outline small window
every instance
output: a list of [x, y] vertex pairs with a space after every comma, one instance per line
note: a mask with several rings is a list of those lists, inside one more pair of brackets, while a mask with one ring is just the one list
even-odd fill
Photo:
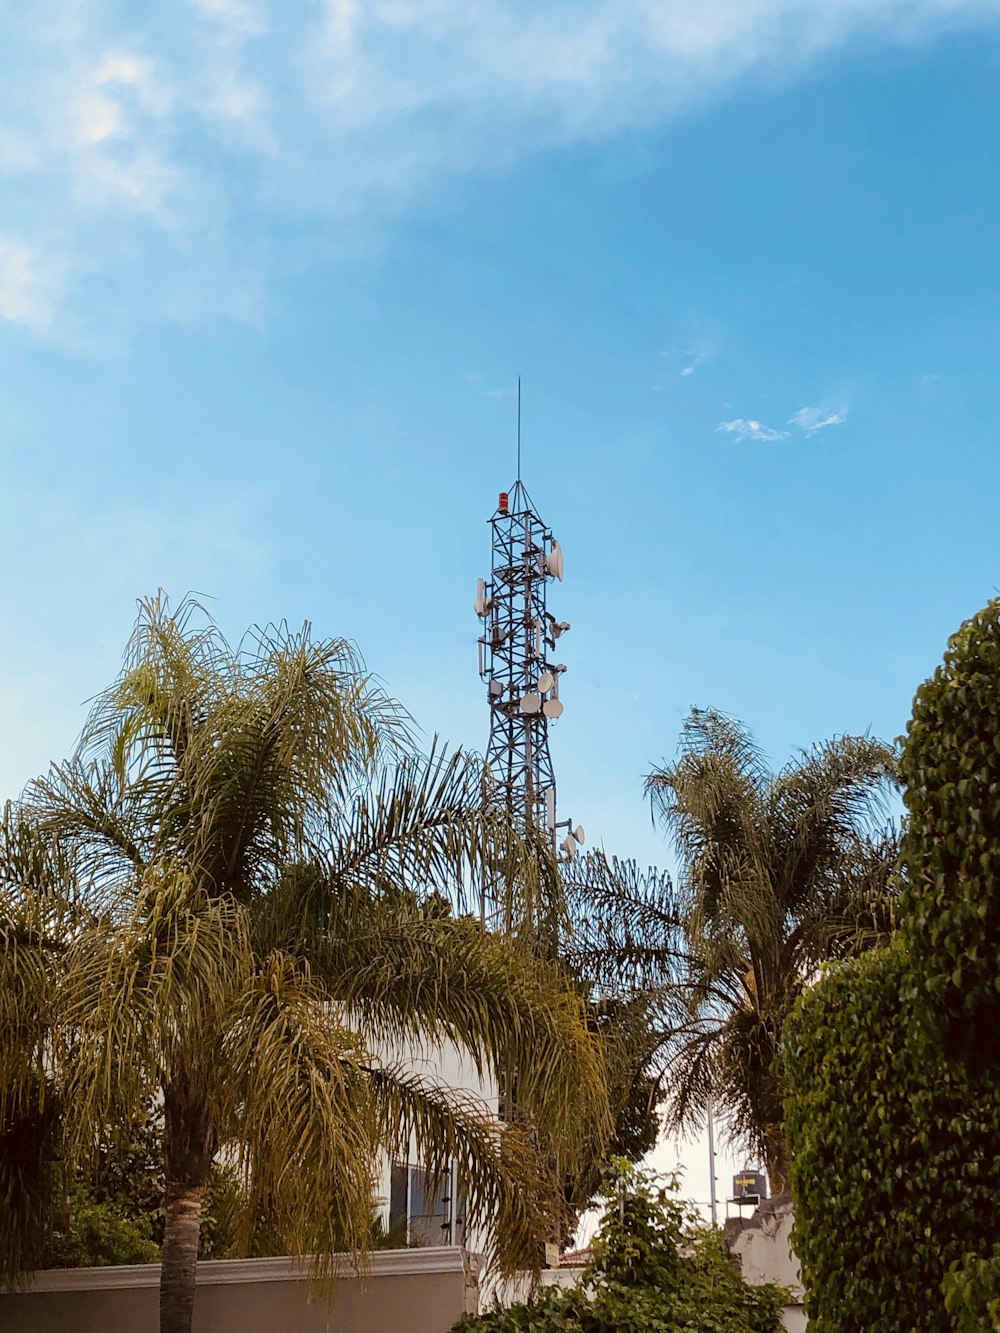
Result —
[[464, 1243], [463, 1219], [454, 1207], [456, 1200], [456, 1173], [454, 1167], [442, 1177], [432, 1178], [423, 1169], [396, 1163], [392, 1166], [390, 1188], [389, 1233], [409, 1246], [437, 1246]]

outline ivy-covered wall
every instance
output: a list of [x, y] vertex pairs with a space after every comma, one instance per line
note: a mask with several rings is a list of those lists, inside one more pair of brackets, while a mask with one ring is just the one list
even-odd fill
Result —
[[787, 1119], [796, 1210], [794, 1241], [802, 1269], [812, 1330], [821, 1333], [946, 1333], [969, 1327], [959, 1320], [953, 1282], [947, 1309], [943, 1289], [949, 1266], [992, 1254], [1000, 1218], [1000, 603], [997, 598], [952, 637], [944, 663], [918, 692], [902, 755], [908, 817], [900, 866], [906, 887], [893, 946], [827, 970], [819, 982], [803, 994], [785, 1031]]
[[949, 1266], [969, 1252], [989, 1253], [996, 1238], [1000, 1191], [1000, 1104], [995, 1087], [972, 1076], [962, 1064], [942, 1062], [927, 1046], [912, 1018], [913, 983], [905, 950], [899, 940], [892, 947], [831, 968], [821, 982], [802, 997], [786, 1034], [788, 1096], [787, 1125], [794, 1156], [792, 1175], [796, 1213], [794, 1244], [801, 1266], [812, 1333], [941, 1333], [954, 1327], [944, 1305], [942, 1283]]

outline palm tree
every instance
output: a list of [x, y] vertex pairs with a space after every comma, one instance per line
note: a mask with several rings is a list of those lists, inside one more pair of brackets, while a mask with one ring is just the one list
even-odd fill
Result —
[[885, 940], [891, 927], [897, 840], [885, 822], [887, 798], [896, 780], [896, 750], [870, 737], [839, 737], [816, 746], [774, 774], [744, 726], [719, 712], [693, 709], [684, 726], [679, 758], [649, 774], [645, 790], [680, 857], [679, 884], [654, 871], [640, 873], [634, 865], [592, 856], [569, 872], [568, 894], [576, 931], [571, 946], [576, 970], [605, 992], [619, 994], [650, 1013], [649, 1042], [634, 1049], [656, 1072], [665, 1124], [680, 1133], [700, 1127], [710, 1106], [720, 1111], [733, 1138], [765, 1161], [773, 1193], [787, 1193], [789, 1162], [784, 1130], [781, 1044], [784, 1022], [797, 995], [825, 960], [849, 955]]
[[[28, 789], [25, 805], [37, 828], [70, 855], [91, 920], [68, 944], [55, 1003], [67, 1059], [60, 1066], [68, 1144], [83, 1153], [98, 1127], [132, 1123], [157, 1097], [163, 1101], [167, 1198], [160, 1303], [162, 1333], [186, 1333], [191, 1327], [202, 1188], [217, 1154], [237, 1166], [248, 1195], [245, 1243], [262, 1215], [290, 1254], [313, 1255], [317, 1275], [329, 1275], [334, 1252], [367, 1250], [377, 1152], [416, 1149], [432, 1176], [457, 1157], [470, 1219], [491, 1220], [498, 1260], [507, 1267], [530, 1262], [552, 1224], [550, 1149], [571, 1156], [586, 1135], [604, 1129], [606, 1103], [600, 1054], [562, 977], [517, 935], [491, 937], [474, 917], [453, 914], [480, 885], [507, 895], [513, 919], [527, 936], [559, 884], [553, 866], [516, 836], [483, 794], [483, 770], [461, 755], [416, 755], [403, 713], [364, 671], [349, 645], [280, 630], [255, 633], [233, 651], [213, 624], [192, 628], [198, 607], [186, 601], [175, 614], [161, 597], [143, 605], [119, 681], [96, 701], [74, 757]], [[481, 1072], [504, 1070], [531, 1119], [530, 1130], [504, 1129], [481, 1103], [413, 1072], [404, 1045], [458, 1043]]]
[[654, 809], [673, 839], [681, 860], [679, 895], [682, 953], [672, 1030], [666, 1045], [667, 1117], [676, 1128], [688, 1127], [714, 1103], [722, 1109], [734, 1135], [764, 1159], [774, 1193], [788, 1191], [789, 1160], [784, 1128], [781, 1047], [784, 1022], [799, 992], [824, 960], [848, 955], [883, 941], [891, 928], [896, 840], [886, 823], [886, 800], [896, 778], [896, 750], [871, 737], [840, 736], [816, 746], [773, 774], [744, 726], [716, 711], [692, 710], [684, 728], [680, 758], [651, 772], [645, 784]]

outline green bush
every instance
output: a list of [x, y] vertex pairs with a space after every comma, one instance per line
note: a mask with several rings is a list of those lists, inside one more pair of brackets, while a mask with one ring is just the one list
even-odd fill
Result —
[[779, 1333], [787, 1293], [774, 1285], [750, 1286], [745, 1283], [719, 1232], [695, 1225], [671, 1189], [656, 1186], [646, 1175], [624, 1165], [619, 1187], [605, 1198], [607, 1213], [592, 1247], [593, 1259], [581, 1272], [579, 1284], [570, 1289], [544, 1288], [528, 1301], [478, 1316], [466, 1316], [455, 1325], [455, 1333], [681, 1333]]
[[901, 759], [909, 818], [902, 844], [901, 871], [905, 886], [896, 937], [889, 949], [829, 970], [799, 1001], [785, 1034], [786, 1106], [796, 1210], [794, 1244], [802, 1266], [812, 1333], [928, 1333], [989, 1328], [985, 1256], [993, 1249], [1000, 1184], [1000, 867], [1000, 600], [995, 600], [951, 638], [944, 663], [918, 692]]
[[[63, 1171], [58, 1184], [52, 1183], [45, 1239], [33, 1259], [31, 1267], [50, 1268], [159, 1262], [164, 1228], [164, 1185], [162, 1116], [156, 1113], [144, 1121], [123, 1126], [97, 1143], [93, 1160], [66, 1179]], [[203, 1192], [199, 1259], [246, 1257], [236, 1242], [247, 1205], [246, 1196], [235, 1173], [217, 1163], [212, 1167]], [[272, 1254], [276, 1250], [264, 1246], [255, 1253]], [[262, 1219], [261, 1230], [266, 1230], [266, 1219]]]
[[152, 1228], [148, 1218], [124, 1216], [110, 1201], [98, 1201], [85, 1189], [78, 1186], [73, 1189], [56, 1219], [42, 1257], [41, 1267], [49, 1268], [153, 1263], [160, 1262], [160, 1248], [152, 1238]]
[[903, 842], [903, 864], [908, 884], [900, 924], [909, 947], [915, 981], [917, 1013], [933, 1037], [943, 1037], [947, 1051], [978, 1062], [1000, 1064], [1000, 1042], [995, 1038], [1000, 1017], [1000, 800], [1000, 599], [994, 599], [951, 638], [943, 663], [918, 691], [903, 753], [902, 768], [909, 819]]
[[962, 1066], [933, 1058], [912, 1017], [913, 982], [906, 953], [899, 940], [890, 948], [832, 968], [799, 1001], [786, 1034], [787, 1123], [793, 1154], [792, 1183], [796, 1203], [794, 1244], [802, 1269], [812, 1333], [939, 1333], [948, 1327], [940, 1293], [946, 1271], [967, 1251], [989, 1249], [996, 1234], [996, 1201], [1000, 1192], [1000, 1105], [993, 1086]]
[[987, 1330], [1000, 1331], [1000, 1245], [988, 1259], [966, 1254], [961, 1262], [954, 1262], [944, 1280], [946, 1310], [953, 1316], [955, 1333], [983, 1333]]

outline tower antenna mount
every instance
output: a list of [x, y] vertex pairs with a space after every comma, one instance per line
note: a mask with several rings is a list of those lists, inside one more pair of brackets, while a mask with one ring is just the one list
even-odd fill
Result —
[[491, 574], [478, 582], [474, 609], [482, 622], [479, 639], [479, 667], [491, 715], [486, 757], [496, 799], [507, 811], [514, 826], [542, 834], [557, 855], [571, 860], [584, 842], [583, 829], [557, 817], [555, 776], [549, 749], [549, 726], [563, 715], [562, 684], [566, 669], [556, 642], [571, 627], [548, 610], [548, 590], [563, 578], [563, 554], [560, 544], [534, 508], [520, 475], [521, 380], [518, 376], [518, 475], [512, 490], [500, 492], [497, 509], [490, 521], [492, 536]]

